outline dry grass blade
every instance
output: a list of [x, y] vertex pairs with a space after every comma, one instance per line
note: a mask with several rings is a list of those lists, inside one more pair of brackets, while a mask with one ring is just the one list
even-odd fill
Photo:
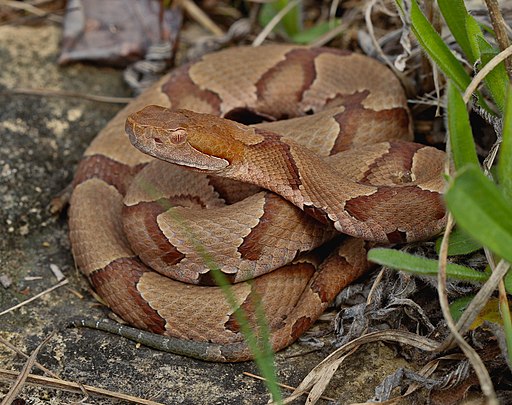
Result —
[[34, 364], [35, 364], [37, 356], [40, 350], [43, 346], [53, 336], [53, 332], [36, 348], [28, 358], [19, 374], [11, 388], [2, 401], [0, 405], [10, 405], [14, 401], [24, 385]]
[[[254, 378], [262, 381], [266, 381], [266, 379], [262, 377], [249, 372], [244, 372], [241, 374], [243, 374], [252, 378]], [[278, 383], [279, 386], [286, 389], [293, 391], [296, 390], [296, 387], [280, 383]], [[321, 396], [320, 398], [328, 401], [336, 401], [334, 400], [336, 399], [325, 396]], [[305, 392], [305, 394], [307, 393], [309, 392]]]
[[[454, 224], [453, 217], [449, 214], [445, 232], [442, 241], [439, 254], [438, 294], [443, 316], [452, 335], [455, 340], [470, 362], [478, 377], [482, 392], [487, 399], [487, 405], [498, 405], [499, 403], [488, 371], [480, 358], [476, 352], [464, 339], [458, 331], [457, 327], [454, 322], [450, 312], [446, 288], [446, 271], [448, 252], [448, 247], [449, 235]], [[443, 350], [447, 348], [446, 341], [436, 350]]]
[[471, 96], [476, 90], [480, 84], [487, 75], [490, 72], [500, 63], [512, 55], [512, 45], [511, 45], [491, 59], [478, 73], [472, 80], [467, 88], [464, 93], [463, 99], [466, 104], [468, 103]]
[[493, 293], [499, 285], [510, 266], [506, 261], [502, 260], [493, 270], [491, 275], [484, 285], [480, 289], [459, 319], [456, 326], [460, 333], [463, 334], [467, 332], [469, 328], [486, 304]]
[[87, 100], [107, 103], [120, 104], [127, 104], [133, 100], [132, 98], [128, 97], [116, 97], [96, 95], [82, 93], [62, 90], [53, 89], [31, 88], [16, 88], [8, 90], [2, 91], [1, 90], [0, 94], [15, 94], [30, 95], [51, 96], [64, 97], [81, 98]]
[[23, 306], [31, 302], [52, 291], [60, 287], [68, 284], [68, 280], [66, 278], [65, 280], [42, 292], [37, 294], [34, 296], [14, 306], [7, 309], [2, 312], [0, 312], [0, 316], [10, 312]]
[[316, 404], [327, 387], [336, 371], [345, 359], [356, 351], [359, 347], [354, 347], [351, 351], [338, 359], [332, 362], [329, 367], [324, 367], [322, 371], [323, 371], [321, 376], [319, 376], [317, 383], [313, 386], [307, 398], [307, 403], [312, 405]]
[[[395, 342], [413, 346], [421, 350], [432, 351], [438, 346], [438, 342], [409, 332], [392, 330], [385, 330], [366, 334], [344, 345], [332, 353], [314, 368], [304, 379], [293, 394], [284, 400], [284, 404], [291, 402], [308, 390], [314, 391], [316, 395], [321, 394], [320, 388], [327, 386], [324, 376], [328, 375], [334, 367], [338, 368], [343, 359], [354, 351], [361, 345], [368, 343], [379, 341], [384, 341]], [[316, 384], [320, 384], [319, 390], [314, 389]], [[308, 405], [313, 403], [308, 400]]]
[[224, 35], [224, 31], [216, 24], [212, 21], [208, 15], [191, 0], [181, 0], [177, 3], [187, 12], [187, 14], [199, 24], [212, 33], [217, 36], [221, 36]]
[[270, 33], [290, 10], [298, 4], [300, 0], [294, 0], [289, 2], [286, 6], [275, 15], [260, 33], [253, 41], [252, 46], [256, 47], [261, 45], [266, 38]]
[[[1, 337], [0, 338], [0, 343], [7, 347], [16, 353], [23, 357], [27, 359], [29, 358], [29, 356], [23, 352]], [[42, 371], [48, 375], [58, 379], [60, 378], [59, 376], [37, 362], [33, 364]]]
[[[149, 400], [121, 393], [111, 391], [87, 385], [82, 385], [64, 380], [57, 379], [28, 374], [26, 381], [27, 384], [48, 388], [58, 389], [69, 392], [76, 393], [82, 393], [82, 387], [86, 390], [88, 394], [94, 395], [102, 397], [111, 398], [122, 400], [132, 403], [144, 405], [163, 405], [162, 403]], [[17, 373], [10, 370], [0, 369], [0, 379], [3, 379], [11, 381], [17, 379]]]

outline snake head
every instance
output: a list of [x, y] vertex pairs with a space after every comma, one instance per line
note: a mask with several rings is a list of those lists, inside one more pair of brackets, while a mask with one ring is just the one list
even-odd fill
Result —
[[171, 110], [162, 106], [151, 105], [128, 116], [125, 128], [132, 144], [141, 151], [156, 158], [200, 171], [211, 173], [219, 173], [242, 156], [245, 145], [238, 137], [243, 137], [244, 132], [255, 131], [250, 128], [232, 121], [208, 114], [197, 113], [187, 110]]

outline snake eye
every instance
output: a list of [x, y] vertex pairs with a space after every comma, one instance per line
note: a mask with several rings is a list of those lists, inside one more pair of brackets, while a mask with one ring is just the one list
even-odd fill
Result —
[[170, 142], [177, 145], [185, 143], [185, 142], [187, 138], [187, 134], [185, 130], [181, 129], [177, 129], [177, 130], [171, 132], [170, 137]]

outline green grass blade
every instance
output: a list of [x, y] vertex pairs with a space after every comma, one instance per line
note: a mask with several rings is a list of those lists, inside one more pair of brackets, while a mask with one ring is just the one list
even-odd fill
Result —
[[470, 62], [474, 65], [476, 61], [480, 60], [480, 49], [476, 39], [483, 36], [482, 30], [480, 25], [471, 15], [466, 15], [465, 21], [465, 25], [473, 59]]
[[306, 29], [292, 36], [291, 39], [294, 43], [303, 44], [309, 44], [313, 42], [326, 33], [341, 24], [341, 19], [337, 19], [332, 21], [326, 21], [315, 25], [308, 29]]
[[[277, 371], [275, 366], [274, 355], [270, 342], [270, 334], [267, 321], [261, 303], [261, 298], [255, 295], [252, 303], [256, 310], [257, 318], [257, 324], [254, 331], [251, 327], [247, 314], [239, 308], [238, 302], [231, 285], [226, 276], [220, 269], [216, 262], [215, 258], [210, 254], [195, 235], [184, 219], [176, 212], [175, 208], [172, 204], [162, 202], [161, 205], [183, 229], [188, 236], [194, 250], [201, 258], [206, 266], [210, 271], [217, 286], [221, 289], [228, 304], [234, 311], [233, 315], [240, 327], [240, 330], [254, 358], [256, 364], [265, 380], [265, 385], [271, 394], [274, 401], [279, 404], [282, 403], [282, 395], [278, 384]], [[141, 185], [150, 195], [159, 195], [157, 190], [151, 184], [145, 183]]]
[[[411, 0], [410, 5], [411, 5], [410, 14], [413, 32], [422, 47], [441, 70], [444, 74], [456, 84], [460, 91], [464, 91], [471, 81], [470, 77], [466, 72], [462, 64], [457, 59], [430, 23], [421, 10], [415, 0]], [[404, 0], [395, 0], [403, 13], [404, 11]]]
[[[448, 255], [451, 256], [464, 255], [472, 253], [482, 248], [482, 244], [480, 243], [463, 231], [458, 227], [457, 227], [450, 232], [448, 251]], [[439, 237], [436, 241], [436, 252], [439, 253], [442, 240], [442, 237]]]
[[505, 337], [507, 348], [508, 356], [508, 360], [509, 364], [512, 364], [512, 322], [509, 303], [506, 296], [504, 300], [502, 298], [500, 294], [500, 302], [499, 311], [503, 322], [503, 326], [505, 333]]
[[508, 201], [512, 201], [512, 87], [509, 83], [508, 88], [507, 95], [503, 118], [503, 124], [502, 141], [499, 158], [498, 167], [498, 177], [500, 186]]
[[448, 128], [450, 136], [450, 142], [452, 154], [456, 170], [468, 164], [473, 164], [478, 165], [479, 163], [474, 142], [467, 109], [460, 92], [453, 83], [449, 80], [447, 94], [448, 99], [447, 114]]
[[485, 176], [477, 166], [471, 165], [462, 169], [456, 176], [445, 194], [445, 200], [449, 209], [452, 213], [459, 226], [475, 239], [508, 261], [512, 263], [512, 207], [494, 183]]
[[[436, 276], [438, 272], [438, 261], [413, 255], [393, 249], [381, 248], [373, 248], [368, 253], [368, 260], [372, 262], [401, 270], [418, 275], [427, 276]], [[447, 264], [447, 276], [455, 279], [472, 282], [484, 282], [488, 279], [488, 275], [465, 266], [454, 264]]]
[[[487, 87], [493, 99], [500, 111], [504, 110], [506, 91], [509, 82], [509, 78], [503, 61], [489, 73], [488, 73], [484, 80]], [[481, 35], [476, 37], [477, 45], [479, 49], [481, 62], [483, 67], [495, 56], [499, 53], [499, 50], [491, 46]]]
[[438, 0], [438, 5], [445, 21], [456, 41], [459, 45], [469, 61], [472, 65], [480, 57], [475, 52], [471, 45], [468, 27], [474, 19], [467, 11], [463, 0]]
[[[296, 35], [302, 31], [302, 6], [300, 1], [299, 3], [291, 8], [284, 16], [276, 28], [277, 29], [283, 31], [290, 37]], [[263, 4], [259, 15], [259, 22], [262, 27], [265, 27], [275, 15], [287, 6], [291, 0], [274, 0], [276, 1], [268, 2]]]

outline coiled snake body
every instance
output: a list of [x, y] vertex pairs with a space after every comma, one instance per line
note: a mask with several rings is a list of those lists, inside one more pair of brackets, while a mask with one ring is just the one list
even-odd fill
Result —
[[[382, 65], [364, 56], [327, 48], [313, 49], [276, 45], [257, 48], [233, 48], [203, 57], [200, 61], [178, 68], [126, 107], [102, 130], [88, 148], [76, 172], [69, 219], [72, 248], [75, 261], [99, 295], [117, 315], [136, 328], [169, 337], [166, 349], [207, 360], [240, 361], [251, 358], [234, 311], [244, 311], [251, 326], [257, 330], [255, 307], [260, 303], [266, 316], [272, 348], [277, 351], [292, 343], [314, 322], [341, 289], [367, 270], [366, 242], [396, 243], [426, 239], [441, 231], [446, 219], [441, 197], [444, 152], [411, 142], [411, 122], [399, 81]], [[218, 268], [230, 283], [236, 307], [229, 304], [212, 271]], [[330, 253], [307, 253], [340, 234], [350, 235]], [[248, 126], [225, 118], [246, 122], [275, 121]]]

